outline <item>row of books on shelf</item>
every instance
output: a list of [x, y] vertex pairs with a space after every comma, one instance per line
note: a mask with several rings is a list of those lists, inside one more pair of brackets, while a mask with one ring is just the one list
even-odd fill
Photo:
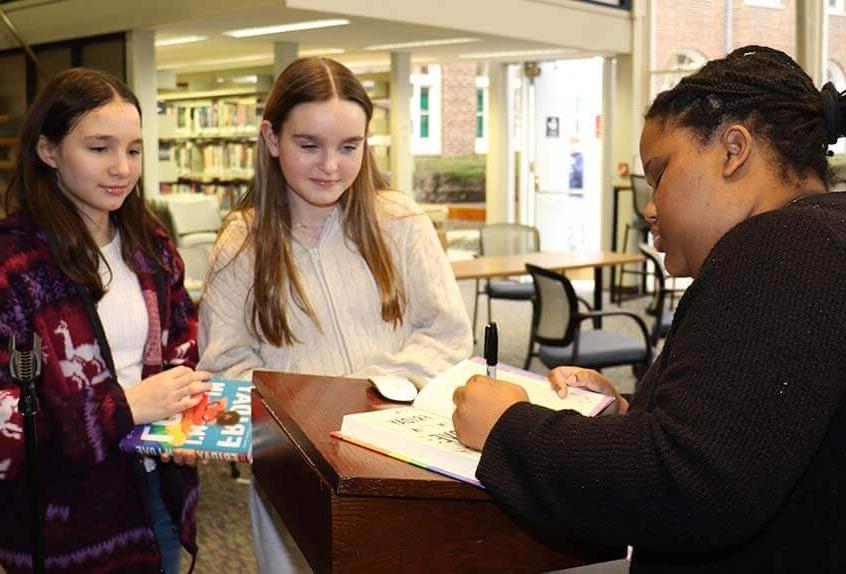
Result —
[[160, 193], [163, 195], [183, 193], [202, 193], [208, 195], [212, 195], [217, 198], [221, 211], [228, 212], [247, 191], [249, 187], [247, 183], [230, 182], [226, 183], [206, 183], [194, 181], [182, 182], [168, 183], [164, 182], [160, 184]]
[[232, 100], [180, 102], [167, 106], [159, 117], [161, 137], [195, 135], [256, 135], [263, 106], [253, 98]]
[[178, 177], [191, 177], [195, 179], [206, 179], [218, 177], [237, 178], [252, 178], [254, 169], [255, 155], [255, 146], [249, 142], [201, 143], [185, 141], [160, 150], [159, 156], [161, 161], [174, 162]]

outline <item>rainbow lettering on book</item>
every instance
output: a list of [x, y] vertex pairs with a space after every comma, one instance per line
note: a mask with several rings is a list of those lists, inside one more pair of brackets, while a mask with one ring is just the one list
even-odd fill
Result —
[[252, 462], [251, 430], [251, 383], [244, 381], [218, 379], [212, 378], [212, 389], [195, 407], [168, 419], [145, 425], [136, 426], [120, 443], [121, 450], [149, 456], [159, 456], [163, 453], [178, 454], [193, 454], [202, 459]]

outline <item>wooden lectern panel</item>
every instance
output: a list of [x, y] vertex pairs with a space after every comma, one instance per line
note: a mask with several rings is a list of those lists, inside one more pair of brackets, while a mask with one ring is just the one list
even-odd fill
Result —
[[398, 406], [379, 397], [368, 381], [256, 371], [254, 375], [253, 418], [254, 474], [261, 492], [274, 506], [316, 572], [541, 572], [624, 557], [625, 548], [590, 547], [572, 544], [556, 544], [556, 550], [530, 536], [496, 506], [485, 491], [331, 437], [329, 433], [339, 429], [344, 414]]

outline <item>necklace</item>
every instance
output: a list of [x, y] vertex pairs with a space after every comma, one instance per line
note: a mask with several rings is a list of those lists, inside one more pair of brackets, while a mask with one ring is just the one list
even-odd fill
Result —
[[296, 229], [315, 230], [323, 229], [322, 228], [325, 222], [318, 224], [308, 224], [296, 222], [292, 224], [292, 228]]
[[812, 191], [800, 194], [783, 205], [784, 209], [785, 208], [792, 206], [802, 200], [810, 196], [814, 195], [818, 195], [826, 192], [822, 191], [818, 191], [814, 190], [816, 191]]

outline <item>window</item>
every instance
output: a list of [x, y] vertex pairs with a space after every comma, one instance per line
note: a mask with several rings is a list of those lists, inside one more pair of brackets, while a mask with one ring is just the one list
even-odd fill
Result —
[[704, 65], [707, 60], [704, 55], [695, 50], [682, 48], [674, 51], [662, 69], [653, 69], [651, 73], [652, 78], [651, 85], [651, 99], [661, 92], [673, 88], [683, 77], [696, 71]]
[[766, 7], [773, 8], [782, 8], [783, 6], [782, 0], [744, 0], [744, 4], [752, 6]]
[[416, 155], [439, 155], [441, 151], [441, 65], [431, 64], [430, 65], [415, 67], [411, 76], [412, 89], [411, 104], [412, 130], [412, 153]]
[[476, 85], [475, 117], [475, 136], [474, 151], [478, 154], [485, 154], [488, 150], [488, 124], [487, 120], [489, 105], [489, 91], [488, 93], [489, 79], [487, 76], [477, 76], [475, 81]]
[[430, 87], [421, 85], [419, 99], [419, 108], [420, 112], [419, 117], [419, 122], [420, 130], [418, 135], [421, 139], [425, 139], [429, 138], [429, 121], [430, 117], [429, 96]]
[[[843, 92], [846, 88], [846, 73], [845, 75], [843, 69], [835, 60], [828, 60], [826, 68], [826, 76], [825, 81], [831, 81], [837, 89], [838, 91]], [[840, 138], [837, 143], [829, 146], [830, 151], [835, 154], [843, 154], [846, 150], [846, 141], [844, 138]]]
[[845, 10], [844, 9], [844, 0], [827, 0], [827, 6], [829, 14], [834, 14], [843, 15]]
[[476, 127], [475, 132], [477, 138], [483, 137], [484, 133], [484, 93], [484, 89], [476, 88]]

